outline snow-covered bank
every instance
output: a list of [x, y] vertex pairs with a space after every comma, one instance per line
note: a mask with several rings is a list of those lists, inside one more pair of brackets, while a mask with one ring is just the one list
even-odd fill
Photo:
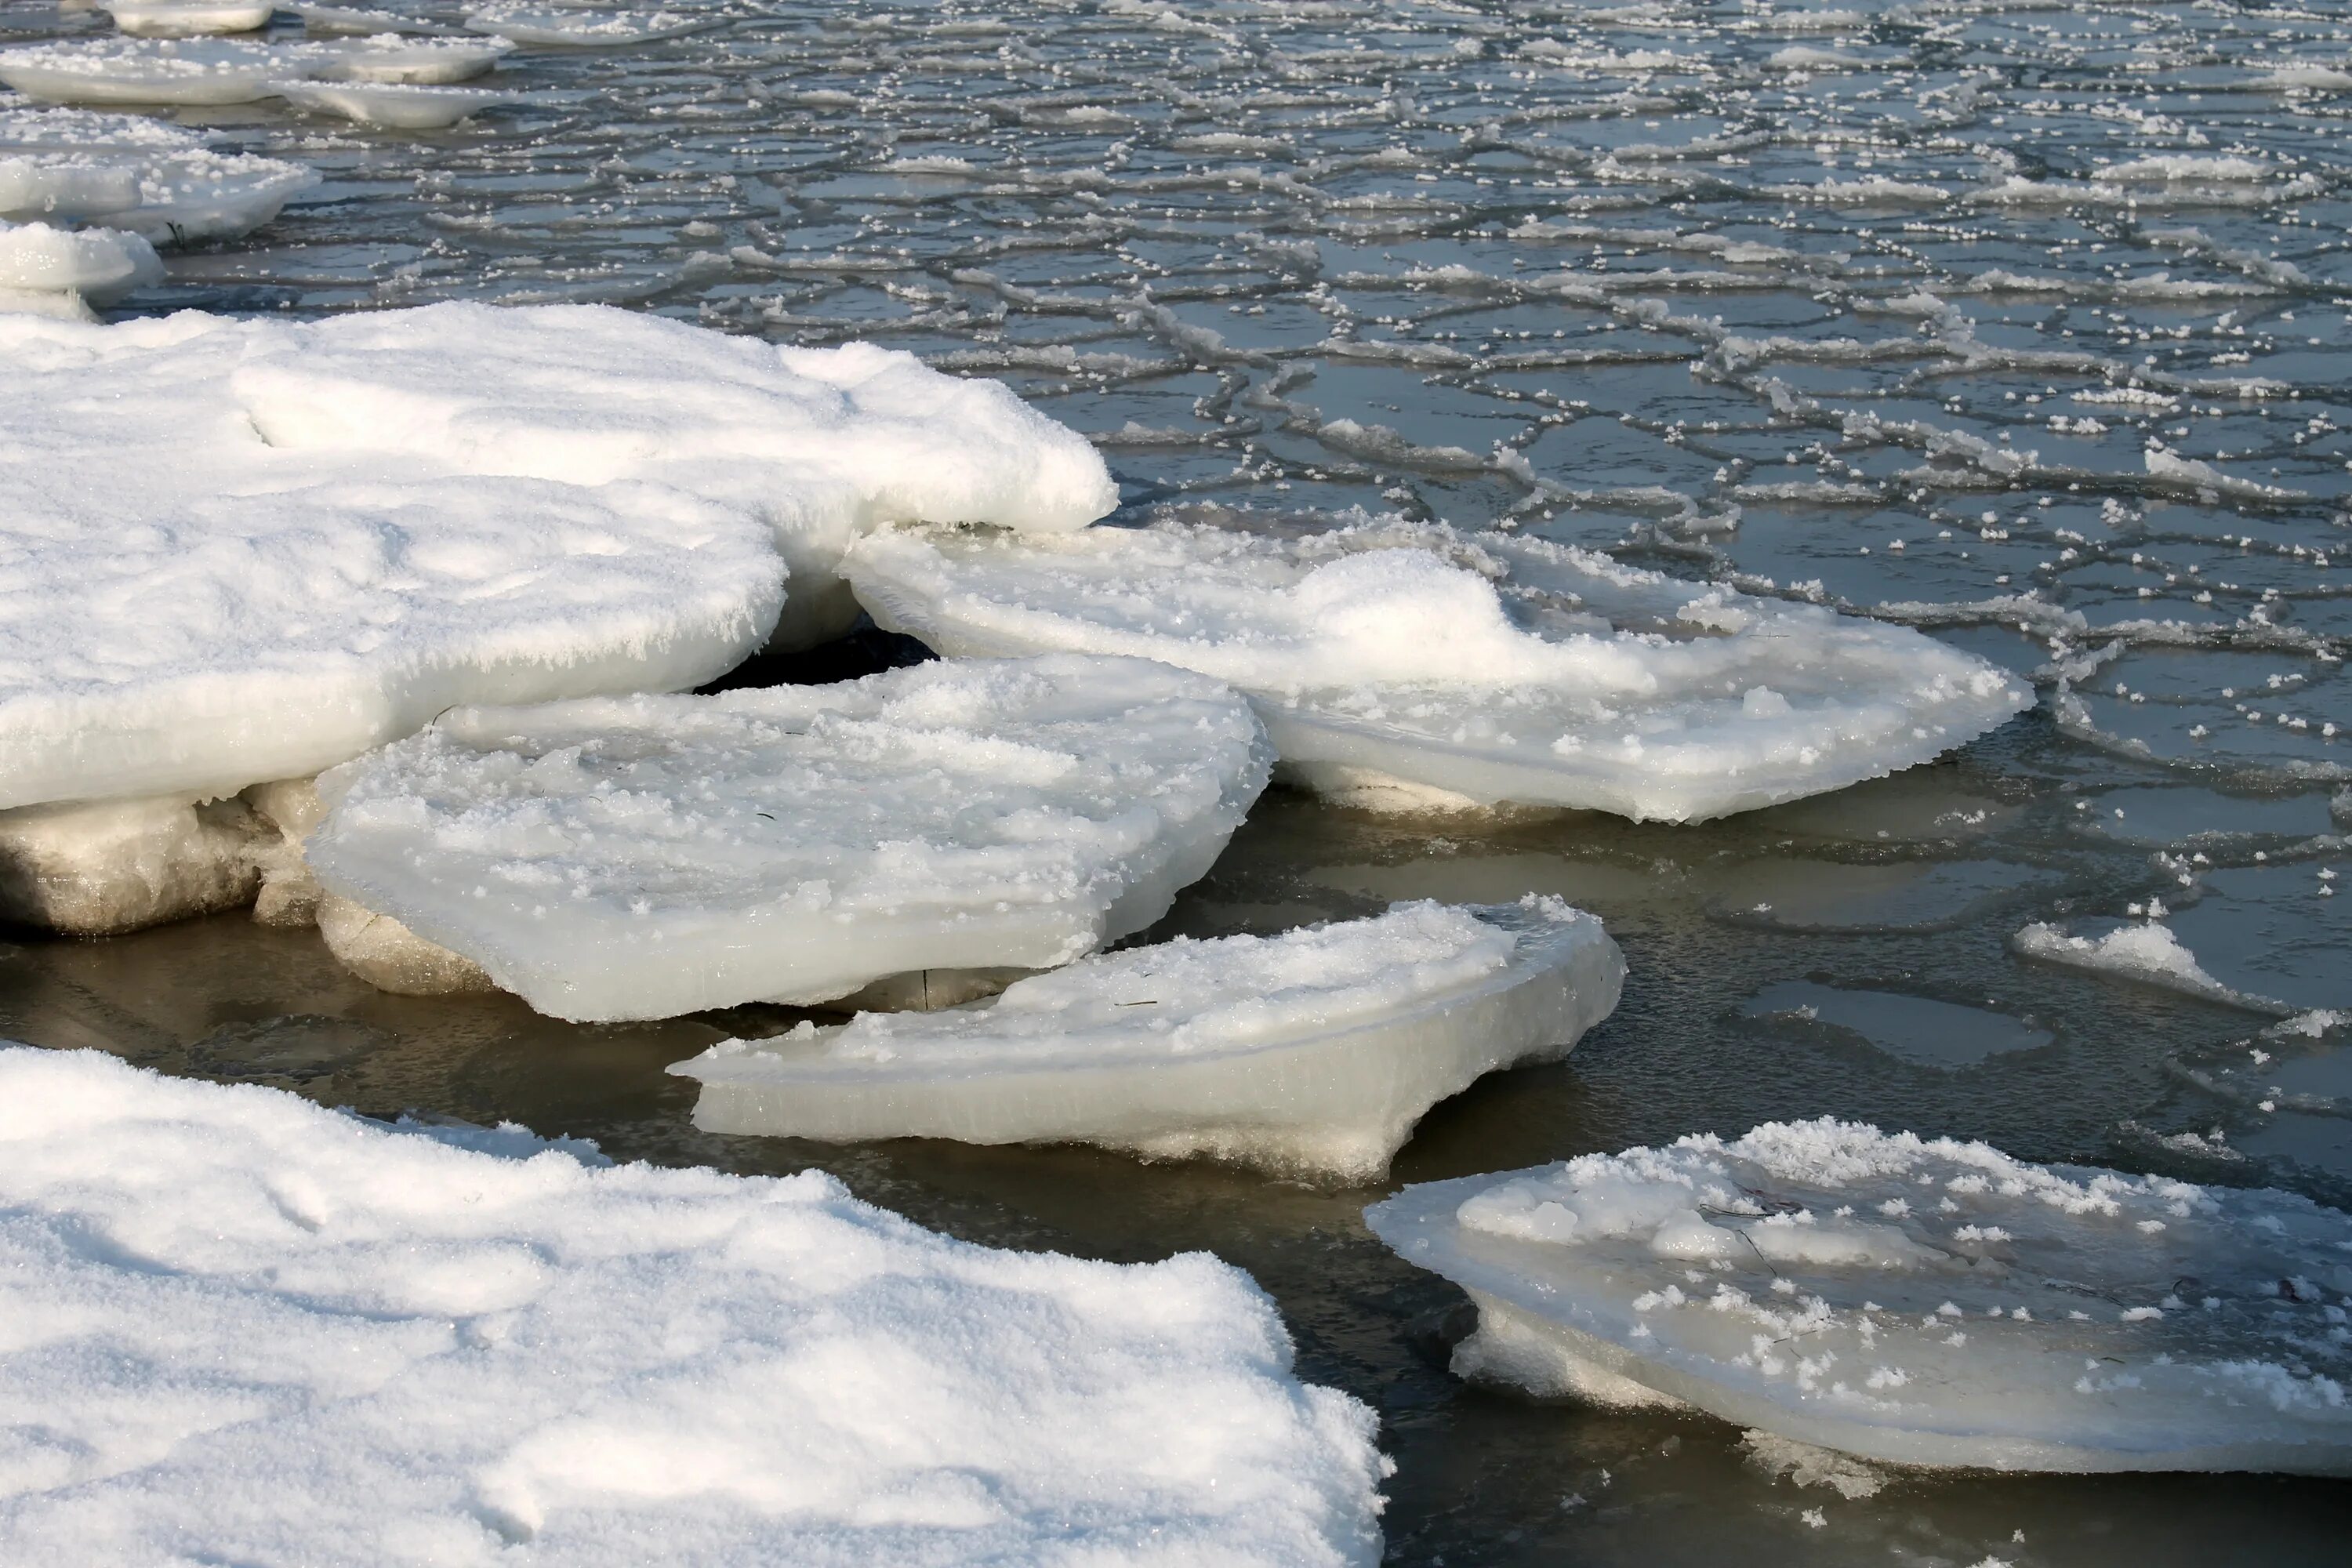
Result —
[[726, 670], [770, 637], [793, 567], [788, 623], [813, 636], [838, 621], [846, 595], [829, 586], [828, 563], [858, 529], [907, 517], [968, 518], [1045, 529], [1082, 526], [1114, 499], [1101, 464], [1084, 442], [992, 384], [955, 380], [880, 350], [782, 350], [627, 311], [584, 307], [508, 310], [453, 305], [295, 324], [193, 314], [108, 327], [0, 317], [0, 424], [12, 437], [11, 503], [0, 531], [22, 588], [0, 606], [0, 806], [112, 796], [227, 794], [265, 780], [305, 776], [414, 730], [446, 706], [689, 687]]
[[1524, 804], [1602, 809], [1640, 819], [1699, 820], [1844, 786], [1927, 760], [2002, 721], [2029, 703], [2029, 693], [1989, 664], [1910, 630], [1623, 567], [1600, 555], [1537, 539], [1386, 520], [1307, 535], [1173, 524], [1035, 538], [932, 529], [878, 531], [856, 544], [843, 567], [875, 620], [952, 655], [1002, 655], [1066, 649], [1153, 658], [1218, 677], [1252, 694], [1287, 769], [1318, 789], [1373, 805]]
[[1167, 1157], [1203, 1154], [1290, 1173], [1362, 1180], [1379, 1176], [1427, 1109], [1491, 1069], [1559, 1057], [1615, 1005], [1625, 966], [1597, 919], [1533, 896], [1519, 905], [1472, 909], [1425, 902], [1399, 906], [1382, 916], [1261, 937], [1174, 942], [1105, 954], [1015, 983], [992, 1002], [923, 1014], [862, 1014], [845, 1026], [821, 1030], [807, 1023], [779, 1039], [727, 1042], [669, 1070], [704, 1083], [696, 1122], [709, 1131], [844, 1139], [923, 1135], [986, 1143], [1081, 1141]]
[[834, 685], [451, 711], [427, 730], [320, 779], [330, 815], [308, 843], [309, 860], [323, 887], [472, 962], [545, 1014], [578, 1020], [651, 1018], [759, 1000], [823, 1002], [903, 971], [1059, 965], [1151, 923], [1212, 864], [1266, 783], [1272, 753], [1246, 701], [1215, 681], [1143, 661], [1054, 655], [1032, 660], [936, 662]]
[[1480, 1306], [1480, 1330], [1455, 1350], [1457, 1372], [1612, 1404], [1684, 1405], [1813, 1445], [1893, 1462], [2022, 1470], [2254, 1470], [2352, 1475], [2352, 1409], [2341, 1384], [2352, 1369], [2352, 1217], [2284, 1192], [2225, 1190], [2084, 1167], [2032, 1165], [1985, 1146], [1826, 1121], [1761, 1126], [1731, 1142], [1710, 1134], [1538, 1169], [1418, 1185], [1367, 1211], [1368, 1223], [1403, 1258], [1459, 1283]]
[[1353, 1399], [1296, 1381], [1287, 1332], [1248, 1277], [1201, 1253], [1136, 1267], [995, 1250], [947, 1239], [859, 1202], [826, 1175], [740, 1179], [710, 1171], [599, 1166], [521, 1135], [390, 1131], [270, 1089], [161, 1079], [101, 1055], [0, 1047], [1, 1558], [13, 1563], [938, 1563], [1371, 1564], [1380, 1554], [1373, 1414]]

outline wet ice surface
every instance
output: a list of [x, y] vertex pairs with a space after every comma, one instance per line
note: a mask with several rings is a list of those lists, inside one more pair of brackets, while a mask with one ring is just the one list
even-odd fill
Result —
[[[2347, 823], [2346, 545], [2352, 29], [2336, 7], [1929, 5], [1874, 21], [1792, 8], [1167, 5], [849, 12], [832, 5], [718, 6], [693, 37], [611, 49], [518, 51], [481, 84], [526, 100], [446, 132], [371, 131], [262, 104], [177, 111], [216, 146], [308, 163], [327, 180], [246, 241], [165, 252], [172, 282], [130, 305], [316, 313], [441, 299], [614, 300], [805, 344], [867, 338], [1004, 380], [1102, 445], [1137, 520], [1181, 509], [1325, 514], [1355, 505], [1524, 528], [1651, 566], [1885, 613], [2035, 679], [2057, 701], [1944, 763], [1832, 796], [1687, 829], [1593, 818], [1383, 822], [1270, 795], [1219, 866], [1150, 936], [1265, 931], [1421, 897], [1489, 902], [1554, 891], [1603, 915], [1631, 966], [1623, 1004], [1563, 1065], [1497, 1076], [1434, 1111], [1396, 1162], [1396, 1181], [1424, 1181], [1822, 1113], [1990, 1142], [2009, 1152], [2352, 1199], [2352, 1120], [2203, 1085], [2190, 1069], [2230, 1049], [2316, 1062], [2341, 1035], [2253, 1045], [2263, 1017], [2011, 952], [2027, 922], [2102, 931], [2152, 898], [2210, 973], [2302, 1006], [2338, 1002]], [[2274, 1563], [2334, 1562], [2351, 1513], [2341, 1487], [2252, 1479], [1906, 1480], [1855, 1500], [1749, 1465], [1733, 1430], [1687, 1419], [1529, 1405], [1461, 1386], [1444, 1372], [1458, 1293], [1393, 1261], [1355, 1217], [1367, 1198], [1091, 1152], [720, 1139], [690, 1130], [693, 1088], [660, 1071], [725, 1037], [790, 1027], [789, 1012], [577, 1029], [496, 999], [400, 1000], [344, 977], [312, 938], [228, 917], [98, 944], [26, 942], [0, 966], [0, 1030], [52, 1044], [107, 1043], [173, 1069], [293, 1083], [318, 1099], [599, 1136], [611, 1152], [772, 1172], [822, 1164], [867, 1197], [973, 1239], [1139, 1258], [1203, 1246], [1258, 1274], [1301, 1339], [1302, 1373], [1379, 1403], [1399, 1469], [1384, 1526], [1399, 1563], [2114, 1563], [2230, 1558], [2253, 1535]], [[1808, 983], [2027, 1018], [2053, 1039], [1961, 1068], [1769, 1031], [1742, 1009], [1772, 986]], [[102, 17], [7, 3], [0, 26], [30, 40], [105, 34]]]

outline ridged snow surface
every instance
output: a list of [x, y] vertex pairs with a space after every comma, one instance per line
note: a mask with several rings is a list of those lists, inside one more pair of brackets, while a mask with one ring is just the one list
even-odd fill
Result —
[[1373, 1230], [1405, 1259], [1460, 1283], [1480, 1306], [1480, 1329], [1455, 1350], [1456, 1371], [1620, 1405], [1683, 1405], [1802, 1442], [1893, 1462], [2019, 1470], [2256, 1470], [2352, 1475], [2352, 1410], [2342, 1384], [2352, 1372], [2352, 1217], [2283, 1191], [2207, 1188], [2168, 1178], [2020, 1162], [1987, 1146], [1824, 1120], [1760, 1126], [1734, 1142], [1707, 1134], [1539, 1169], [1417, 1185], [1366, 1212]]
[[1156, 921], [1181, 888], [1204, 874], [1266, 782], [1271, 752], [1246, 702], [1215, 681], [1139, 661], [1060, 656], [1032, 660], [934, 663], [837, 684], [453, 711], [419, 735], [359, 760], [320, 781], [331, 812], [307, 849], [322, 886], [469, 960], [545, 1014], [578, 1020], [651, 1018], [759, 1000], [821, 1002], [903, 971], [1061, 964]]
[[955, 1564], [969, 1563], [1368, 1565], [1380, 1557], [1374, 1416], [1359, 1402], [1295, 1378], [1292, 1344], [1272, 1304], [1246, 1276], [1201, 1252], [1132, 1267], [955, 1242], [855, 1199], [830, 1176], [752, 1177], [608, 1163], [579, 1144], [546, 1145], [517, 1128], [398, 1130], [325, 1110], [278, 1089], [162, 1079], [100, 1053], [0, 1048], [0, 1348], [9, 1445], [0, 1556], [12, 1563], [601, 1564]]
[[133, 233], [156, 245], [236, 238], [273, 220], [290, 199], [320, 183], [317, 172], [288, 161], [211, 150], [196, 132], [135, 115], [62, 109], [0, 109], [0, 218], [67, 224], [91, 223]]
[[862, 1013], [848, 1025], [822, 1030], [808, 1023], [773, 1040], [731, 1040], [669, 1070], [704, 1083], [696, 1122], [709, 1131], [845, 1140], [920, 1134], [982, 1143], [1085, 1141], [1164, 1157], [1204, 1154], [1286, 1173], [1375, 1179], [1428, 1108], [1489, 1070], [1559, 1057], [1615, 1005], [1625, 966], [1599, 921], [1556, 900], [1532, 897], [1517, 905], [1470, 908], [1417, 901], [1376, 917], [1262, 936], [1177, 941], [1104, 954], [1015, 983], [992, 1001], [935, 1013]]
[[879, 350], [782, 350], [638, 314], [589, 306], [506, 310], [451, 305], [300, 324], [190, 314], [105, 327], [0, 317], [0, 426], [10, 433], [9, 495], [0, 531], [12, 591], [0, 600], [0, 806], [96, 797], [216, 792], [311, 773], [417, 728], [447, 706], [688, 688], [723, 672], [769, 638], [787, 588], [803, 631], [833, 614], [823, 565], [860, 526], [915, 515], [1069, 528], [1108, 503], [1108, 481], [1090, 448], [995, 385], [954, 380]]
[[2028, 703], [2029, 692], [1993, 666], [1910, 630], [1625, 567], [1596, 553], [1528, 537], [1382, 521], [1318, 532], [1277, 534], [1172, 523], [1038, 540], [941, 530], [892, 531], [863, 541], [845, 564], [861, 601], [878, 622], [959, 656], [1077, 649], [1159, 658], [1229, 680], [1255, 698], [1286, 764], [1316, 787], [1380, 804], [1383, 794], [1601, 809], [1640, 819], [1699, 820], [1833, 789], [1926, 761], [2004, 721]]

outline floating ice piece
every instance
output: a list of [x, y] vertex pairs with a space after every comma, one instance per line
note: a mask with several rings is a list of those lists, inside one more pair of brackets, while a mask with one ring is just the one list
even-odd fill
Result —
[[837, 574], [842, 552], [862, 531], [893, 521], [983, 521], [1031, 531], [1080, 529], [1116, 507], [1118, 494], [1100, 458], [1083, 437], [1031, 409], [1000, 384], [944, 376], [910, 355], [857, 343], [829, 351], [780, 347], [631, 312], [587, 309], [472, 310], [461, 320], [446, 308], [343, 317], [317, 324], [301, 351], [239, 372], [236, 390], [270, 440], [280, 447], [387, 454], [446, 462], [465, 469], [589, 483], [626, 477], [663, 482], [768, 516], [794, 584], [775, 641], [802, 647], [848, 629], [857, 606]]
[[267, 96], [266, 82], [304, 70], [310, 46], [275, 46], [237, 40], [103, 38], [24, 46], [0, 51], [0, 82], [29, 97], [51, 102], [219, 105], [247, 102]]
[[908, 970], [1060, 965], [1158, 920], [1180, 889], [1205, 873], [1265, 784], [1272, 754], [1245, 701], [1218, 683], [1144, 661], [1056, 656], [1034, 660], [931, 663], [839, 684], [451, 711], [425, 731], [321, 777], [330, 816], [308, 843], [309, 862], [323, 887], [471, 961], [543, 1013], [577, 1021], [654, 1018], [759, 1000], [821, 1002]]
[[2097, 937], [2074, 936], [2053, 924], [2037, 921], [2015, 932], [2011, 946], [2023, 956], [2143, 983], [2259, 1012], [2284, 1015], [2294, 1010], [2284, 1004], [2239, 992], [2210, 974], [2167, 925], [2153, 921], [2123, 924]]
[[484, 109], [520, 101], [509, 93], [461, 88], [362, 82], [288, 81], [270, 84], [273, 94], [302, 109], [338, 115], [362, 124], [407, 130], [440, 129], [454, 125]]
[[13, 1433], [0, 1557], [11, 1563], [299, 1562], [322, 1567], [522, 1560], [597, 1568], [661, 1560], [708, 1563], [1218, 1563], [1261, 1568], [1370, 1568], [1381, 1554], [1375, 1415], [1353, 1398], [1297, 1381], [1291, 1342], [1271, 1300], [1242, 1272], [1199, 1252], [1141, 1266], [995, 1249], [943, 1237], [856, 1200], [831, 1176], [751, 1177], [604, 1162], [506, 1129], [369, 1123], [271, 1089], [163, 1079], [99, 1053], [0, 1049], [0, 1376]]
[[491, 70], [514, 46], [505, 40], [456, 37], [420, 37], [383, 35], [351, 40], [302, 46], [320, 63], [306, 73], [329, 79], [427, 86], [446, 85], [477, 78]]
[[255, 155], [213, 153], [196, 132], [141, 116], [56, 109], [0, 110], [0, 218], [39, 218], [75, 223], [100, 222], [159, 244], [237, 237], [274, 219], [289, 199], [320, 183], [316, 172], [291, 163]]
[[1167, 1158], [1202, 1154], [1284, 1172], [1355, 1180], [1377, 1179], [1427, 1109], [1491, 1070], [1560, 1057], [1617, 1003], [1623, 959], [1597, 920], [1556, 900], [1530, 897], [1520, 904], [1471, 908], [1421, 901], [1376, 917], [1262, 937], [1175, 942], [1107, 953], [1015, 983], [992, 1001], [937, 1013], [862, 1013], [847, 1026], [822, 1030], [808, 1023], [775, 1040], [726, 1042], [670, 1071], [703, 1082], [695, 1122], [707, 1131], [835, 1139], [932, 1136], [984, 1143], [1086, 1141]]
[[997, 386], [953, 380], [885, 351], [787, 351], [632, 312], [582, 307], [505, 310], [451, 305], [299, 324], [184, 315], [106, 328], [0, 319], [0, 424], [15, 443], [0, 537], [17, 590], [0, 599], [0, 807], [105, 797], [228, 795], [262, 781], [306, 776], [415, 729], [446, 706], [691, 688], [730, 668], [770, 636], [784, 590], [780, 551], [809, 563], [818, 608], [800, 611], [804, 631], [822, 629], [827, 563], [860, 526], [908, 514], [1076, 526], [1112, 492], [1092, 449]]
[[2226, 1190], [2084, 1167], [2031, 1165], [1986, 1146], [1826, 1121], [1761, 1126], [1729, 1143], [1712, 1134], [1528, 1171], [1413, 1186], [1366, 1212], [1372, 1229], [1404, 1258], [1462, 1284], [1480, 1308], [1479, 1330], [1455, 1350], [1455, 1371], [1611, 1403], [1685, 1405], [1817, 1447], [1900, 1463], [2021, 1470], [2252, 1470], [2352, 1474], [2352, 1406], [2342, 1394], [2352, 1347], [2338, 1330], [2352, 1285], [2352, 1217], [2284, 1192]]
[[102, 5], [121, 33], [136, 37], [179, 38], [253, 31], [267, 25], [275, 8], [273, 0], [110, 0]]
[[929, 529], [873, 535], [853, 549], [843, 567], [874, 619], [954, 656], [1066, 648], [1150, 657], [1217, 676], [1253, 696], [1287, 769], [1314, 787], [1375, 805], [1518, 803], [1601, 809], [1641, 819], [1698, 820], [1841, 787], [1925, 761], [1999, 723], [2029, 703], [2029, 693], [1990, 665], [1912, 631], [1623, 567], [1597, 554], [1523, 536], [1465, 533], [1392, 521], [1280, 537], [1202, 524], [1099, 530], [1048, 540]]
[[262, 878], [256, 849], [266, 841], [263, 826], [240, 801], [197, 803], [168, 797], [61, 806], [39, 806], [0, 812], [0, 920], [79, 935], [111, 935], [173, 920], [240, 907], [253, 900]]
[[522, 45], [596, 47], [642, 43], [682, 36], [707, 24], [688, 14], [658, 10], [610, 9], [543, 3], [540, 0], [495, 0], [469, 11], [464, 26], [471, 32], [496, 36]]
[[76, 294], [94, 303], [109, 303], [135, 289], [162, 282], [164, 271], [152, 246], [139, 236], [110, 229], [68, 230], [43, 223], [16, 224], [0, 218], [0, 292], [17, 290], [37, 294]]

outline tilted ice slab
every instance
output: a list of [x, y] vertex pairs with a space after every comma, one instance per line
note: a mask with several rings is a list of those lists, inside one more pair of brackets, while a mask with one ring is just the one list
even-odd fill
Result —
[[17, 224], [0, 218], [0, 294], [16, 291], [37, 294], [73, 294], [103, 305], [140, 288], [150, 287], [163, 280], [163, 268], [152, 246], [139, 236], [110, 229], [68, 230], [43, 223]]
[[1109, 490], [1092, 449], [994, 385], [955, 381], [882, 350], [789, 351], [620, 310], [579, 307], [507, 310], [453, 305], [299, 324], [184, 315], [106, 328], [0, 319], [0, 422], [14, 447], [0, 544], [16, 591], [0, 599], [0, 807], [109, 796], [226, 795], [259, 782], [308, 776], [419, 727], [447, 706], [690, 688], [725, 671], [769, 637], [784, 588], [779, 549], [820, 560], [870, 521], [914, 514], [1076, 527]]
[[397, 129], [439, 129], [454, 125], [486, 108], [516, 102], [514, 95], [499, 91], [451, 87], [435, 87], [363, 82], [289, 81], [271, 83], [272, 94], [296, 106], [315, 111], [331, 113], [359, 123]]
[[1826, 1121], [1760, 1126], [1730, 1143], [1712, 1134], [1538, 1169], [1414, 1186], [1366, 1212], [1369, 1224], [1403, 1258], [1461, 1284], [1479, 1306], [1480, 1326], [1455, 1352], [1456, 1371], [1609, 1403], [1682, 1405], [1819, 1447], [1902, 1463], [2022, 1470], [2254, 1470], [2352, 1474], [2352, 1411], [2341, 1384], [2352, 1368], [2352, 1217], [2284, 1192], [2218, 1189], [2091, 1168], [2027, 1164], [1986, 1146]]
[[1348, 1179], [1376, 1179], [1428, 1108], [1490, 1070], [1560, 1057], [1617, 1003], [1623, 959], [1597, 920], [1554, 899], [1530, 898], [1520, 904], [1478, 908], [1416, 902], [1375, 917], [1263, 937], [1182, 940], [1099, 955], [1015, 983], [994, 1000], [931, 1013], [866, 1013], [835, 1029], [805, 1024], [778, 1039], [726, 1042], [669, 1071], [703, 1082], [695, 1122], [707, 1131], [843, 1140], [928, 1135], [979, 1143], [1090, 1142], [1161, 1157], [1207, 1155], [1285, 1172]]
[[272, 158], [210, 151], [197, 133], [146, 117], [64, 109], [0, 110], [0, 218], [102, 224], [161, 244], [237, 237], [274, 219], [290, 198], [320, 183], [318, 174], [301, 165]]
[[626, 477], [667, 484], [768, 517], [793, 579], [776, 643], [799, 647], [848, 629], [856, 605], [837, 574], [843, 551], [863, 531], [893, 521], [987, 522], [1031, 532], [1081, 529], [1118, 505], [1118, 492], [1100, 458], [1083, 437], [1031, 409], [1000, 384], [944, 376], [910, 355], [857, 343], [829, 351], [781, 347], [629, 312], [569, 307], [503, 310], [442, 307], [338, 318], [314, 327], [303, 351], [239, 372], [236, 389], [270, 440], [282, 447], [427, 458], [467, 470], [596, 484]]
[[1272, 754], [1246, 702], [1215, 681], [1140, 661], [1057, 656], [1032, 660], [931, 663], [831, 686], [743, 689], [709, 697], [648, 697], [449, 712], [429, 729], [320, 779], [330, 813], [306, 848], [321, 886], [474, 963], [541, 1012], [573, 1020], [652, 1018], [760, 1000], [821, 1002], [908, 970], [1059, 965], [1156, 921], [1181, 888], [1204, 874], [1265, 784]]
[[0, 1370], [9, 1441], [0, 1558], [13, 1563], [247, 1563], [488, 1564], [1129, 1563], [1369, 1568], [1380, 1556], [1374, 1415], [1350, 1397], [1297, 1381], [1291, 1342], [1272, 1303], [1245, 1274], [1198, 1252], [1140, 1267], [990, 1248], [944, 1237], [856, 1200], [830, 1176], [752, 1177], [604, 1162], [578, 1144], [546, 1146], [516, 1127], [399, 1130], [330, 1111], [279, 1090], [163, 1079], [101, 1055], [0, 1048]]
[[1219, 677], [1253, 696], [1287, 769], [1314, 787], [1379, 805], [1518, 803], [1607, 810], [1639, 819], [1699, 820], [1841, 787], [1927, 760], [2010, 718], [2030, 697], [1993, 666], [1909, 630], [1627, 568], [1588, 552], [1525, 537], [1370, 521], [1320, 533], [1276, 535], [1178, 523], [1036, 539], [932, 529], [879, 533], [858, 543], [843, 566], [874, 619], [951, 655], [996, 655], [1064, 648], [1150, 657]]

